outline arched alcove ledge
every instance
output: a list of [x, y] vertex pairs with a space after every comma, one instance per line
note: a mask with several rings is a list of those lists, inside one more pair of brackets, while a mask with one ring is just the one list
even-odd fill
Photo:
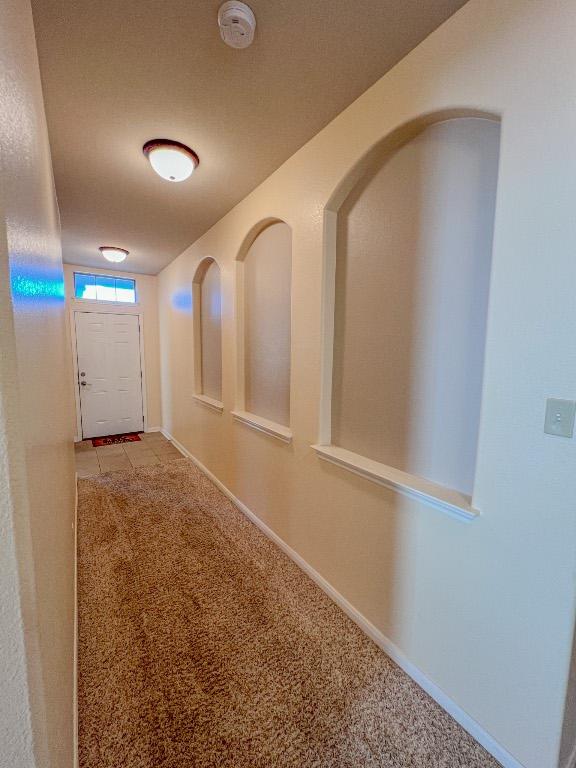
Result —
[[282, 425], [249, 412], [240, 410], [233, 410], [232, 415], [236, 421], [240, 422], [253, 429], [278, 439], [286, 443], [292, 443], [292, 432], [290, 428]]
[[460, 520], [469, 521], [475, 520], [481, 514], [474, 507], [470, 497], [457, 491], [446, 488], [424, 478], [410, 474], [365, 457], [334, 445], [312, 445], [313, 449], [320, 458], [375, 483], [386, 487], [436, 510], [440, 511]]
[[196, 393], [193, 396], [194, 401], [200, 405], [218, 413], [223, 413], [223, 402], [209, 397], [205, 395]]

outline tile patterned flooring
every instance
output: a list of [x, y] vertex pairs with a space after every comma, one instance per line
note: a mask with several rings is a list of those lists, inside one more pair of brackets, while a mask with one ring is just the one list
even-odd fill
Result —
[[182, 454], [159, 432], [140, 434], [141, 440], [136, 442], [117, 444], [94, 448], [90, 439], [75, 444], [76, 469], [79, 478], [87, 478], [105, 472], [155, 464], [160, 464], [182, 458]]

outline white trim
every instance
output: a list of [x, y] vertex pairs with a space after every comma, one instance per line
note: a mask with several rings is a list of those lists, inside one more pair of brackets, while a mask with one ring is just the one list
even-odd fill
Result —
[[[191, 288], [192, 296], [193, 318], [193, 381], [194, 393], [201, 393], [202, 389], [202, 337], [201, 314], [201, 284], [193, 281]], [[222, 329], [222, 321], [219, 328]]]
[[75, 308], [70, 308], [69, 313], [69, 320], [72, 360], [73, 364], [72, 368], [73, 372], [73, 388], [75, 401], [76, 433], [74, 440], [76, 442], [82, 441], [81, 407], [80, 403], [79, 380], [79, 376], [77, 356], [77, 340], [76, 335], [75, 312]]
[[224, 407], [222, 402], [202, 394], [194, 394], [193, 399], [199, 404], [212, 410], [217, 412], [222, 413]]
[[335, 314], [336, 306], [336, 262], [337, 240], [337, 213], [326, 208], [324, 212], [323, 229], [323, 240], [321, 326], [321, 370], [319, 408], [318, 442], [322, 444], [330, 444], [332, 427], [332, 398]]
[[287, 544], [253, 512], [242, 502], [208, 469], [166, 430], [162, 429], [162, 433], [169, 439], [182, 454], [191, 460], [238, 509], [249, 519], [321, 588], [397, 665], [450, 715], [505, 768], [526, 768], [502, 746], [440, 688], [417, 667], [405, 657], [401, 650], [366, 618], [300, 555]]
[[[142, 311], [137, 313], [139, 328], [139, 340], [140, 360], [141, 380], [143, 423], [143, 429], [146, 433], [148, 426], [148, 411], [147, 394], [146, 371], [145, 349], [144, 340], [144, 319]], [[123, 313], [127, 315], [131, 313]]]
[[[82, 298], [73, 296], [71, 297], [74, 302], [83, 303], [87, 303], [91, 305], [95, 305], [107, 307], [136, 307], [140, 306], [140, 302], [125, 302], [108, 300], [96, 299]], [[133, 279], [132, 277], [127, 279]]]
[[[151, 431], [148, 427], [148, 414], [145, 353], [144, 334], [144, 319], [142, 311], [135, 311], [117, 312], [94, 306], [88, 309], [72, 306], [69, 311], [71, 316], [69, 321], [73, 363], [74, 389], [76, 412], [76, 435], [73, 441], [78, 442], [84, 440], [81, 419], [81, 409], [79, 385], [79, 376], [77, 354], [77, 340], [75, 314], [79, 312], [84, 313], [109, 314], [121, 316], [129, 315], [138, 317], [139, 335], [139, 343], [141, 378], [143, 424], [143, 432]], [[133, 303], [129, 304], [129, 308], [134, 307]]]
[[292, 433], [289, 428], [251, 413], [244, 411], [234, 410], [231, 415], [237, 420], [256, 430], [281, 440], [286, 443], [291, 443], [292, 439]]
[[154, 426], [156, 427], [149, 427], [145, 430], [143, 430], [147, 433], [158, 432], [163, 432], [162, 427], [158, 426]]
[[161, 427], [161, 432], [166, 439], [170, 441], [179, 452], [186, 458], [190, 459], [200, 468], [201, 468], [196, 460], [189, 451], [166, 430]]
[[470, 497], [425, 479], [402, 471], [339, 447], [331, 445], [313, 445], [312, 447], [320, 458], [376, 483], [384, 486], [433, 508], [457, 518], [468, 521], [476, 519], [479, 515], [479, 511], [472, 507]]
[[245, 408], [245, 310], [244, 302], [245, 286], [245, 277], [244, 260], [235, 260], [235, 283], [234, 302], [235, 332], [235, 393], [237, 410], [243, 412]]
[[73, 578], [74, 582], [73, 587], [74, 599], [73, 618], [74, 626], [73, 649], [73, 768], [78, 768], [79, 764], [78, 719], [78, 575], [78, 569], [77, 548], [78, 536], [77, 532], [78, 522], [78, 474], [75, 472], [75, 496], [74, 519], [74, 556], [73, 561], [74, 573]]

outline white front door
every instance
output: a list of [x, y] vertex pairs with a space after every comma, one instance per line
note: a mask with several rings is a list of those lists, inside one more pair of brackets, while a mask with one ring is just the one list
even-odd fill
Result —
[[83, 438], [88, 438], [143, 430], [143, 409], [139, 319], [138, 315], [85, 312], [77, 311], [75, 317], [79, 389]]

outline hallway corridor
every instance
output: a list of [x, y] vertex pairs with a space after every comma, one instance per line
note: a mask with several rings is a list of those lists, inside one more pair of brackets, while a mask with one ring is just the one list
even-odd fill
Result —
[[171, 1], [0, 0], [0, 722], [0, 768], [576, 768], [576, 225], [576, 109], [571, 73], [576, 72], [576, 2], [569, 0], [266, 0]]
[[79, 768], [329, 768], [494, 768], [498, 764], [354, 625], [333, 602], [240, 512], [187, 458], [164, 464], [107, 473], [79, 481], [78, 559], [79, 621]]

